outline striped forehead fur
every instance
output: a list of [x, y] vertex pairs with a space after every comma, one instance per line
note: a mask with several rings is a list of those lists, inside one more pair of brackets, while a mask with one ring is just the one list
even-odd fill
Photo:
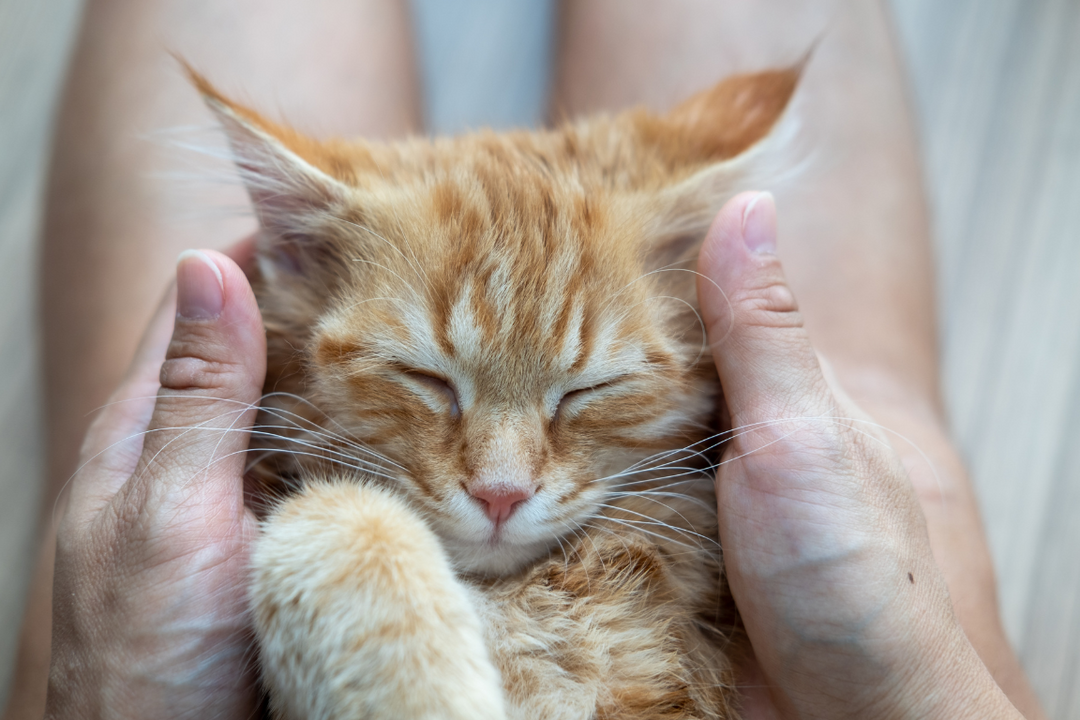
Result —
[[[276, 499], [255, 552], [252, 594], [262, 665], [274, 708], [369, 708], [372, 717], [611, 718], [732, 718], [733, 659], [744, 645], [722, 575], [710, 468], [718, 445], [720, 389], [696, 306], [694, 261], [709, 222], [731, 194], [776, 175], [777, 132], [800, 72], [794, 69], [731, 77], [661, 116], [642, 110], [589, 118], [547, 130], [380, 143], [309, 138], [227, 99], [194, 72], [191, 77], [222, 121], [261, 223], [254, 286], [267, 331], [268, 365], [257, 449], [267, 450], [251, 472]], [[448, 704], [469, 698], [475, 709], [448, 713]]]
[[[299, 388], [334, 421], [357, 430], [402, 470], [399, 481], [432, 502], [429, 511], [446, 518], [461, 510], [460, 488], [510, 462], [495, 447], [511, 426], [521, 439], [516, 457], [540, 485], [568, 503], [597, 502], [596, 483], [622, 461], [630, 465], [645, 453], [694, 443], [712, 426], [711, 404], [719, 392], [697, 313], [692, 262], [714, 212], [765, 165], [766, 139], [793, 91], [797, 70], [732, 78], [661, 117], [641, 110], [580, 120], [551, 130], [500, 134], [484, 131], [460, 137], [385, 143], [311, 140], [226, 99], [199, 77], [195, 79], [224, 124], [263, 227], [259, 247], [262, 274], [255, 287], [266, 319], [271, 355], [284, 360], [267, 381]], [[562, 532], [537, 518], [530, 530], [511, 524], [509, 533]], [[587, 515], [597, 508], [585, 503], [565, 511]]]

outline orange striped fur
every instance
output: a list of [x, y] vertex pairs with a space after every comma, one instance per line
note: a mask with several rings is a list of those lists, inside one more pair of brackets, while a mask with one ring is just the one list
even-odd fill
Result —
[[229, 101], [194, 72], [193, 79], [226, 128], [262, 225], [256, 286], [269, 337], [270, 363], [262, 421], [273, 437], [255, 443], [271, 453], [257, 468], [265, 492], [276, 494], [255, 554], [253, 599], [263, 667], [274, 710], [280, 718], [734, 718], [732, 663], [744, 643], [722, 576], [709, 463], [714, 458], [718, 386], [695, 307], [693, 259], [709, 222], [727, 197], [760, 181], [767, 137], [796, 89], [797, 69], [732, 77], [661, 117], [641, 110], [577, 121], [551, 130], [395, 142], [315, 141]]

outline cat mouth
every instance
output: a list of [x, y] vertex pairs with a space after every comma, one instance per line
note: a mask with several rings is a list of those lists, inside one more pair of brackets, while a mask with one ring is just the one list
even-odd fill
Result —
[[507, 528], [507, 523], [505, 522], [493, 523], [488, 534], [480, 540], [477, 544], [491, 551], [496, 551], [516, 548], [517, 547], [527, 547], [535, 544], [536, 541], [528, 538], [514, 538], [515, 533]]
[[557, 539], [514, 539], [511, 533], [504, 532], [502, 528], [498, 528], [482, 539], [448, 541], [446, 547], [455, 565], [464, 571], [484, 575], [504, 575], [511, 574], [550, 553], [552, 547], [557, 546]]

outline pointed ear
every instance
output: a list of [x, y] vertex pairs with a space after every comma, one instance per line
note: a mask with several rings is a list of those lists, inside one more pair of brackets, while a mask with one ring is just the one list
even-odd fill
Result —
[[661, 264], [678, 262], [696, 256], [696, 250], [715, 215], [726, 201], [738, 192], [775, 182], [786, 160], [778, 148], [767, 148], [793, 96], [805, 63], [792, 68], [731, 77], [681, 103], [656, 125], [663, 136], [654, 139], [674, 175], [683, 179], [660, 192], [650, 234], [652, 262]]
[[265, 119], [253, 111], [225, 97], [202, 76], [181, 60], [188, 75], [224, 128], [237, 166], [251, 198], [260, 224], [271, 237], [271, 242], [292, 239], [313, 234], [333, 220], [354, 193], [355, 178], [350, 167], [338, 160], [328, 147], [289, 128]]
[[665, 119], [674, 142], [669, 151], [673, 156], [671, 161], [692, 164], [732, 159], [744, 153], [767, 136], [782, 115], [795, 91], [803, 68], [801, 64], [792, 68], [729, 77], [710, 89], [696, 94], [672, 110]]

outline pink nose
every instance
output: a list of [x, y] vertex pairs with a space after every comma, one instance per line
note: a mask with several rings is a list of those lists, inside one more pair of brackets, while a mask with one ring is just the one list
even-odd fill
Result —
[[479, 501], [490, 520], [497, 525], [506, 521], [519, 506], [535, 494], [535, 489], [517, 488], [492, 488], [476, 487], [469, 490], [470, 495]]

